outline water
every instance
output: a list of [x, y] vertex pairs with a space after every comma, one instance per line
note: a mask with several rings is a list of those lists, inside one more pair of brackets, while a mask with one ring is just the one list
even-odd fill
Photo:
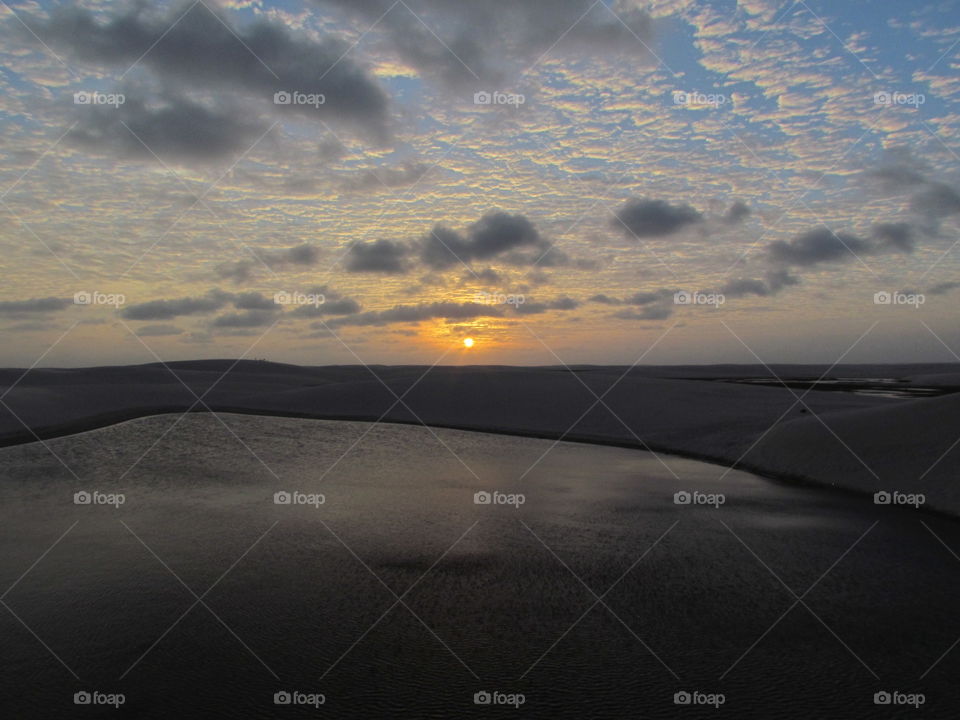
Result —
[[[831, 491], [777, 483], [709, 464], [629, 450], [420, 427], [241, 416], [174, 415], [142, 419], [72, 437], [1, 450], [0, 587], [7, 610], [0, 606], [0, 690], [5, 717], [301, 717], [611, 717], [862, 718], [911, 716], [904, 708], [873, 705], [875, 691], [924, 692], [923, 717], [956, 717], [960, 650], [933, 664], [960, 635], [956, 611], [960, 564], [941, 543], [960, 551], [956, 522]], [[121, 710], [74, 706], [73, 694], [83, 690], [125, 694]], [[322, 709], [273, 705], [274, 693], [283, 690], [325, 694]], [[474, 705], [474, 694], [482, 690], [524, 694], [522, 708]], [[724, 693], [721, 708], [674, 705], [674, 692]], [[674, 493], [684, 490], [726, 496], [721, 507], [674, 504]], [[78, 490], [126, 496], [120, 507], [73, 504]], [[325, 495], [320, 506], [273, 504], [278, 490]], [[474, 492], [524, 494], [522, 506], [474, 504]]]

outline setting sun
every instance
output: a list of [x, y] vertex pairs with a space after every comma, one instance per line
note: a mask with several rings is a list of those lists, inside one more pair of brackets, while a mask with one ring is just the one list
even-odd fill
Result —
[[468, 338], [464, 338], [463, 343], [464, 347], [469, 349], [473, 347], [474, 345], [474, 340], [473, 338], [467, 337]]

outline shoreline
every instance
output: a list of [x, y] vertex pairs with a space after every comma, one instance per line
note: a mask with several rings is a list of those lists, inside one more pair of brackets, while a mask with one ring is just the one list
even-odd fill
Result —
[[[656, 443], [643, 444], [633, 441], [586, 434], [565, 434], [556, 432], [444, 423], [422, 423], [416, 420], [389, 419], [371, 415], [323, 414], [226, 406], [212, 406], [208, 408], [160, 407], [134, 408], [95, 415], [61, 424], [29, 431], [25, 430], [0, 435], [0, 449], [36, 443], [98, 430], [143, 418], [166, 415], [205, 414], [230, 414], [340, 422], [355, 422], [402, 425], [443, 429], [620, 448], [666, 455], [707, 463], [719, 467], [747, 472], [772, 482], [829, 490], [860, 498], [869, 498], [873, 492], [844, 486], [814, 477], [781, 471], [712, 454], [671, 447]], [[953, 520], [960, 520], [960, 513], [925, 502], [918, 511]]]

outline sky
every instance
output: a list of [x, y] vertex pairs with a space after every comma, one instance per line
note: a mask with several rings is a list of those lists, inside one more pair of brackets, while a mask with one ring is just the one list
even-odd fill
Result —
[[0, 264], [0, 366], [77, 366], [243, 357], [302, 364], [653, 364], [960, 361], [960, 2], [784, 0], [347, 0], [46, 3], [0, 2]]

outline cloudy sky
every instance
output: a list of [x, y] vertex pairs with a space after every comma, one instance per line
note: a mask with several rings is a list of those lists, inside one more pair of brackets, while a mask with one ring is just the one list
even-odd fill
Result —
[[781, 0], [340, 0], [52, 3], [20, 0], [0, 5], [0, 133], [1, 365], [87, 365], [244, 356], [299, 363], [633, 363], [900, 361], [955, 361], [960, 350], [960, 2]]

